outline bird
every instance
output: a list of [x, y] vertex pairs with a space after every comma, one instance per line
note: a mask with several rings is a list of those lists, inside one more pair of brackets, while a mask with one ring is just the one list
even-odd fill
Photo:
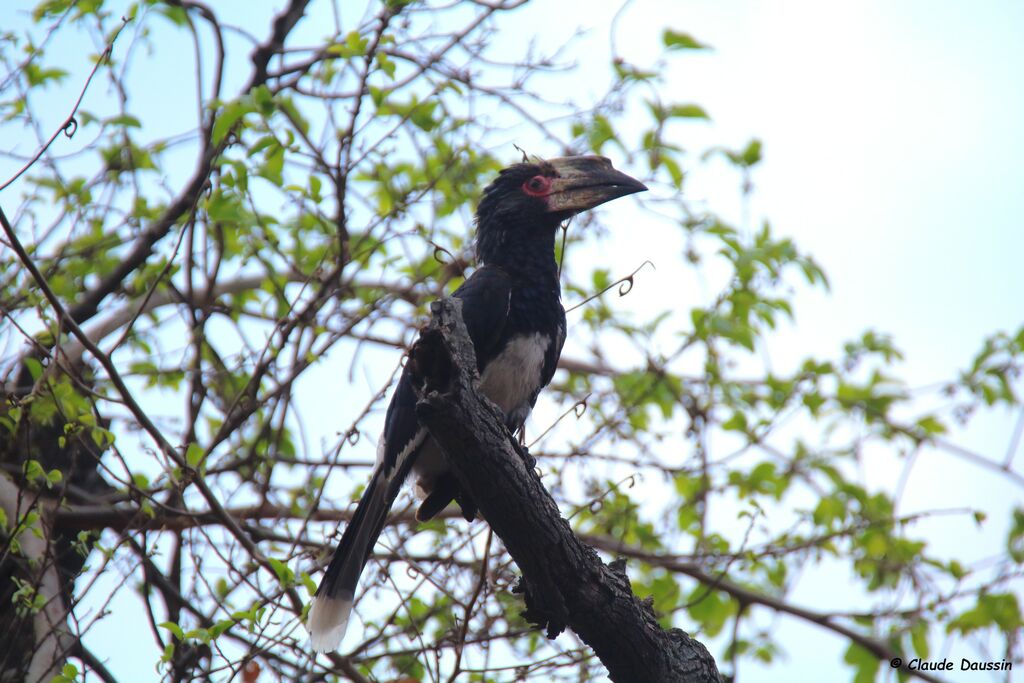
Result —
[[[461, 300], [462, 315], [476, 354], [480, 392], [500, 408], [511, 433], [520, 432], [542, 389], [551, 381], [566, 337], [566, 320], [555, 253], [556, 232], [568, 218], [618, 198], [648, 190], [641, 182], [615, 169], [609, 159], [592, 154], [520, 162], [503, 169], [482, 193], [475, 215], [477, 268], [451, 296]], [[410, 366], [404, 368], [387, 410], [372, 475], [315, 592], [306, 620], [314, 652], [336, 651], [344, 636], [360, 575], [385, 524], [387, 514], [410, 473], [416, 476], [415, 488], [422, 501], [415, 516], [422, 521], [429, 520], [455, 500], [468, 522], [475, 518], [478, 506], [460, 487], [441, 450], [415, 416], [416, 395]]]

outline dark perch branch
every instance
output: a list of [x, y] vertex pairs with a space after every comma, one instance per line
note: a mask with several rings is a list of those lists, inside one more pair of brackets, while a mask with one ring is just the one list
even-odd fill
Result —
[[474, 351], [461, 317], [461, 305], [454, 299], [433, 303], [433, 319], [412, 351], [410, 362], [420, 385], [417, 415], [443, 449], [464, 490], [468, 491], [495, 533], [500, 537], [524, 576], [520, 585], [527, 607], [524, 615], [554, 638], [567, 626], [592, 648], [616, 683], [664, 683], [721, 681], [714, 660], [706, 648], [679, 629], [662, 630], [649, 604], [634, 596], [621, 563], [604, 564], [595, 550], [578, 540], [533, 468], [533, 458], [519, 446], [502, 423], [500, 410], [477, 394]]

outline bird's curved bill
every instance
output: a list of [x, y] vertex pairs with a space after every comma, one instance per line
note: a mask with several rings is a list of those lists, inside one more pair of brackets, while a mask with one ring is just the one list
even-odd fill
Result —
[[637, 180], [613, 168], [610, 160], [600, 156], [576, 156], [551, 159], [547, 161], [557, 171], [557, 176], [553, 179], [548, 199], [548, 212], [579, 213], [620, 197], [648, 190], [646, 186]]

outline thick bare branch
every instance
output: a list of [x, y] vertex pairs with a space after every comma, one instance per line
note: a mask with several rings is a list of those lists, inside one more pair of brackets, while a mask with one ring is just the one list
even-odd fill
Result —
[[[777, 612], [791, 615], [824, 628], [848, 639], [875, 655], [880, 661], [902, 660], [902, 656], [879, 639], [871, 637], [835, 620], [831, 615], [797, 606], [785, 601], [733, 583], [723, 576], [714, 576], [694, 563], [657, 555], [604, 537], [588, 536], [587, 541], [597, 547], [620, 556], [638, 559], [648, 564], [691, 577], [713, 590], [720, 590], [729, 595], [743, 605], [761, 605]], [[908, 664], [904, 662], [901, 672], [931, 683], [941, 683], [941, 681], [925, 672], [908, 668]]]
[[666, 632], [659, 625], [651, 607], [633, 594], [622, 565], [605, 565], [595, 551], [577, 538], [533, 468], [532, 457], [519, 446], [505, 427], [499, 410], [476, 393], [475, 382], [476, 359], [456, 300], [448, 299], [434, 304], [434, 317], [410, 355], [422, 397], [416, 409], [421, 419], [444, 450], [464, 490], [468, 491], [523, 573], [521, 588], [527, 602], [526, 618], [546, 628], [548, 637], [553, 639], [567, 626], [593, 648], [615, 682], [720, 681], [714, 659], [703, 645], [676, 628]]

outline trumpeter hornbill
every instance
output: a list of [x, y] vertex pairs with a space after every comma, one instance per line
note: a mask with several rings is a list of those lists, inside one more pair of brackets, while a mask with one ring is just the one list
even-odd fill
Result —
[[[521, 429], [543, 387], [551, 381], [565, 338], [566, 326], [555, 254], [555, 235], [560, 224], [572, 216], [606, 202], [647, 189], [642, 183], [614, 169], [606, 157], [579, 156], [516, 164], [503, 170], [484, 192], [476, 212], [476, 251], [480, 266], [453, 295], [462, 301], [462, 314], [476, 353], [481, 392], [502, 409], [507, 427], [513, 431]], [[378, 449], [376, 467], [315, 594], [307, 619], [314, 651], [336, 650], [344, 634], [360, 574], [384, 525], [389, 510], [410, 470], [417, 474], [416, 487], [425, 498], [417, 512], [418, 520], [430, 519], [455, 499], [467, 520], [474, 518], [477, 506], [459, 487], [440, 448], [417, 421], [412, 375], [408, 366], [403, 372], [388, 409]]]

